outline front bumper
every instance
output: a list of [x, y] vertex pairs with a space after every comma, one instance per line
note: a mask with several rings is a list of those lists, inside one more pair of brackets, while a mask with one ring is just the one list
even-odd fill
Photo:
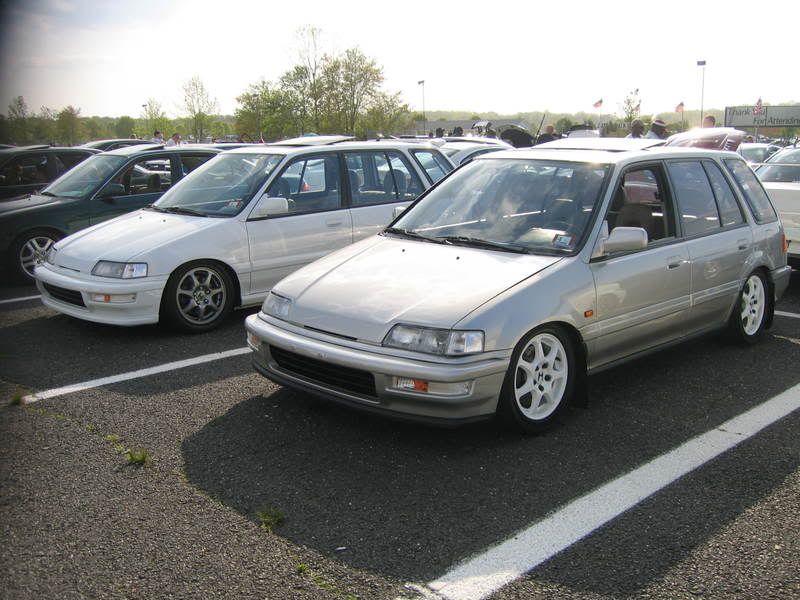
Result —
[[[510, 353], [492, 353], [490, 357], [467, 357], [455, 359], [432, 357], [426, 360], [382, 352], [365, 344], [316, 333], [308, 334], [301, 329], [260, 314], [248, 316], [245, 322], [254, 368], [263, 375], [279, 384], [364, 410], [406, 420], [432, 422], [445, 425], [453, 425], [487, 418], [494, 414], [502, 385], [510, 360]], [[469, 382], [466, 393], [447, 395], [392, 388], [394, 376], [447, 384]], [[341, 382], [342, 376], [337, 378], [338, 385], [330, 382], [323, 373], [329, 368], [346, 374], [353, 370], [365, 379], [374, 378], [374, 390], [366, 393]], [[274, 356], [271, 346], [290, 354], [297, 360], [319, 368], [316, 375], [310, 372], [314, 368], [298, 369], [287, 367], [286, 361]]]
[[[161, 296], [168, 277], [149, 277], [132, 280], [119, 280], [69, 272], [65, 269], [40, 264], [35, 269], [36, 284], [41, 294], [43, 303], [54, 310], [77, 318], [100, 323], [127, 326], [158, 323]], [[95, 294], [117, 296], [131, 295], [134, 300], [127, 302], [103, 302], [94, 299]]]

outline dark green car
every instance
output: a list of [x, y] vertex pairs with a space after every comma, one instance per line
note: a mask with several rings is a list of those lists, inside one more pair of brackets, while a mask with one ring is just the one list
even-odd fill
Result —
[[198, 146], [181, 146], [167, 148], [155, 145], [137, 145], [106, 152], [92, 156], [56, 180], [40, 192], [23, 198], [0, 203], [0, 253], [9, 272], [22, 279], [32, 278], [34, 266], [43, 260], [49, 248], [55, 241], [85, 228], [153, 203], [172, 185], [193, 169], [220, 152], [217, 148]]

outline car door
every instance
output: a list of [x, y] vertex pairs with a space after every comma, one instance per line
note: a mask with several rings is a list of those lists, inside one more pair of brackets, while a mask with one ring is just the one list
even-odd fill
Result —
[[745, 223], [742, 211], [729, 183], [715, 162], [708, 160], [693, 159], [689, 160], [672, 160], [667, 162], [667, 169], [678, 207], [680, 228], [687, 245], [691, 266], [691, 307], [686, 320], [687, 334], [723, 324], [739, 290], [743, 266], [753, 247], [752, 231]]
[[619, 227], [641, 227], [648, 232], [648, 247], [638, 251], [612, 254], [593, 259], [590, 264], [597, 295], [596, 318], [597, 335], [592, 344], [593, 368], [621, 359], [629, 355], [675, 340], [685, 333], [684, 321], [690, 305], [690, 285], [691, 267], [686, 243], [678, 236], [674, 206], [662, 164], [651, 163], [627, 169], [618, 180], [611, 203], [605, 217], [609, 230]]
[[347, 180], [354, 241], [376, 234], [392, 221], [395, 207], [407, 207], [419, 194], [424, 188], [419, 177], [403, 154], [397, 151], [362, 151], [344, 152], [345, 164], [348, 175]]
[[153, 203], [160, 198], [176, 178], [174, 174], [179, 168], [169, 152], [161, 154], [152, 154], [129, 161], [92, 199], [90, 220], [91, 224], [96, 224]]
[[251, 293], [265, 293], [278, 281], [296, 269], [352, 242], [352, 218], [343, 201], [342, 171], [339, 153], [326, 153], [298, 157], [290, 162], [275, 178], [266, 191], [267, 196], [286, 198], [289, 206], [288, 213], [247, 220], [246, 224], [251, 264]]

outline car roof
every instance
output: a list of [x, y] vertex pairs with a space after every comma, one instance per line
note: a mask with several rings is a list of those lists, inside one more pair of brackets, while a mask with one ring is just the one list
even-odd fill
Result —
[[140, 145], [152, 143], [148, 141], [135, 138], [115, 138], [109, 139], [93, 140], [81, 145], [81, 147], [87, 147], [92, 148], [100, 145], [124, 142], [132, 144], [136, 144]]
[[654, 146], [641, 148], [630, 148], [626, 150], [581, 149], [546, 147], [551, 143], [528, 148], [500, 151], [475, 157], [475, 161], [502, 159], [533, 159], [601, 164], [613, 164], [622, 163], [639, 159], [657, 159], [681, 157], [686, 158], [701, 158], [720, 157], [731, 158], [742, 161], [742, 157], [737, 153], [730, 151], [708, 150], [703, 148]]
[[46, 150], [50, 152], [55, 151], [61, 152], [68, 151], [76, 151], [86, 153], [95, 154], [100, 152], [99, 150], [92, 148], [88, 148], [80, 146], [73, 147], [63, 146], [52, 146], [44, 144], [44, 145], [17, 146], [6, 148], [0, 148], [0, 157], [9, 157], [20, 153], [41, 151]]
[[226, 154], [250, 154], [254, 153], [265, 154], [296, 154], [311, 153], [323, 151], [358, 150], [372, 150], [384, 148], [393, 149], [439, 149], [430, 144], [423, 144], [411, 143], [401, 140], [383, 139], [379, 141], [344, 141], [332, 144], [301, 146], [288, 146], [281, 144], [260, 144], [237, 148], [226, 151]]
[[664, 145], [665, 140], [649, 138], [621, 138], [599, 137], [568, 137], [540, 144], [534, 147], [545, 149], [566, 149], [589, 150], [600, 150], [612, 152], [621, 152], [639, 150], [650, 147]]
[[166, 152], [190, 151], [197, 150], [207, 152], [216, 153], [220, 152], [220, 149], [202, 145], [186, 145], [166, 146], [162, 144], [137, 144], [103, 152], [107, 155], [120, 156], [127, 156], [167, 151]]
[[338, 135], [309, 135], [278, 141], [267, 145], [288, 146], [294, 147], [299, 146], [318, 146], [334, 144], [355, 139], [354, 136]]

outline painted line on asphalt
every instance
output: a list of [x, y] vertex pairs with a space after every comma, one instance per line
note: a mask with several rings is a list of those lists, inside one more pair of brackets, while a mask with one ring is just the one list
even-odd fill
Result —
[[774, 313], [775, 315], [780, 316], [787, 317], [796, 318], [800, 319], [800, 314], [782, 311], [777, 311], [777, 309]]
[[549, 516], [486, 551], [459, 564], [437, 579], [427, 584], [429, 590], [448, 600], [481, 600], [529, 572], [667, 486], [800, 408], [800, 383], [779, 395], [729, 420], [718, 427], [694, 438], [668, 452], [565, 505]]
[[27, 404], [76, 392], [157, 374], [241, 355], [251, 352], [249, 346], [235, 349], [172, 362], [156, 366], [70, 385], [35, 393], [23, 397], [23, 402]]
[[13, 303], [18, 302], [22, 302], [41, 298], [41, 295], [30, 296], [22, 297], [7, 299], [0, 300], [0, 304]]

